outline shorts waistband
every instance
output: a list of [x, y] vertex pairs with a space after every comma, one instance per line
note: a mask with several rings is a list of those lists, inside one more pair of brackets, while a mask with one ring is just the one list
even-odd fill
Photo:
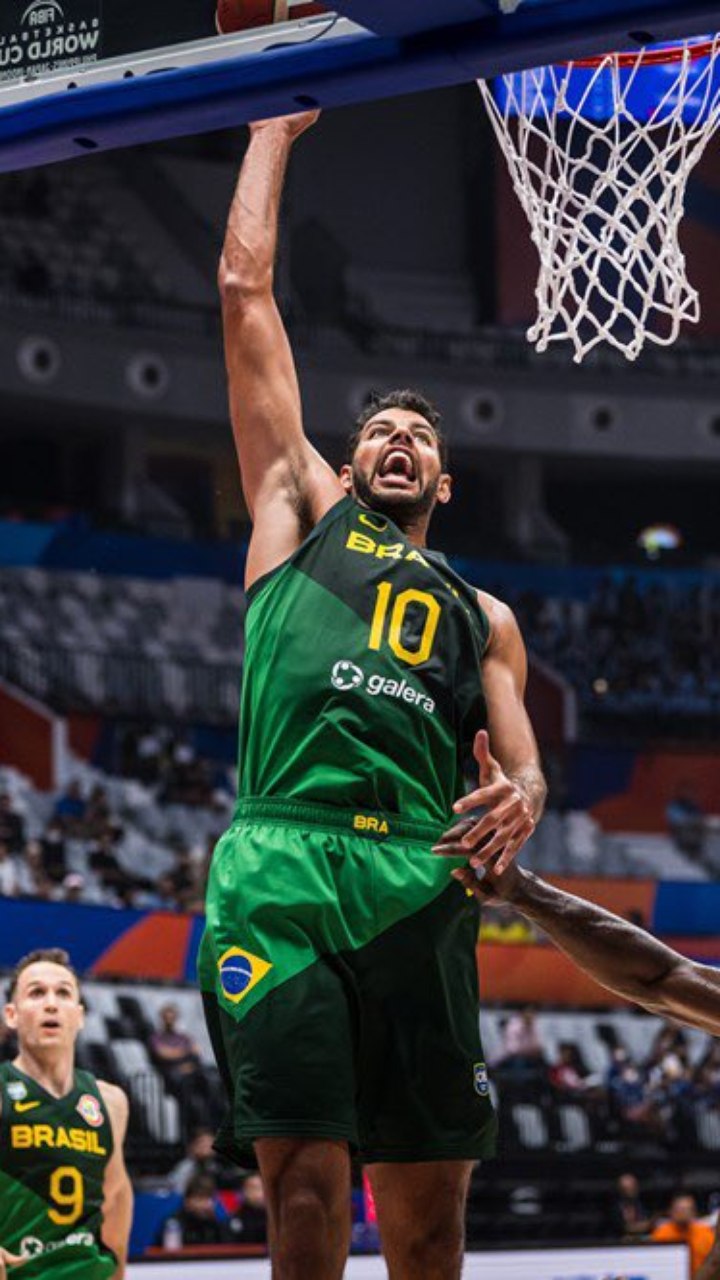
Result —
[[236, 802], [233, 821], [266, 821], [284, 823], [295, 826], [315, 826], [322, 829], [343, 831], [373, 839], [396, 839], [433, 844], [452, 821], [450, 817], [446, 825], [413, 821], [377, 810], [357, 809], [343, 809], [338, 807], [270, 797], [243, 797]]

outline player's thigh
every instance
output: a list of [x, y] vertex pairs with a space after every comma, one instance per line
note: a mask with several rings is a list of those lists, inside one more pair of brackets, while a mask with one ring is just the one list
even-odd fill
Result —
[[467, 1194], [474, 1163], [470, 1161], [435, 1161], [437, 1162], [380, 1163], [367, 1165], [366, 1169], [371, 1185], [384, 1241], [388, 1243], [393, 1239], [410, 1240], [427, 1235], [447, 1234], [456, 1239], [462, 1239]]
[[393, 925], [352, 959], [361, 999], [361, 1035], [358, 1064], [361, 1153], [364, 1163], [473, 1160], [493, 1155], [496, 1124], [490, 1099], [479, 1026], [479, 1002], [476, 960], [477, 912], [455, 882], [421, 910]]

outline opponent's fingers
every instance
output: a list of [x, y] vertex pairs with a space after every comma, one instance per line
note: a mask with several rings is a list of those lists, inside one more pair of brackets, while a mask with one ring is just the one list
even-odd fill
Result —
[[462, 844], [462, 836], [472, 828], [473, 822], [467, 819], [456, 824], [443, 833], [432, 847], [433, 852], [442, 856], [467, 857], [467, 851]]
[[519, 836], [514, 840], [510, 841], [501, 855], [494, 869], [496, 874], [501, 875], [508, 870], [528, 839], [531, 833]]
[[[520, 850], [532, 833], [533, 827], [526, 822], [519, 826], [509, 824], [498, 830], [492, 840], [488, 841], [480, 850], [469, 859], [471, 867], [482, 867], [495, 857], [499, 858], [493, 869], [496, 873], [501, 874]], [[505, 856], [509, 850], [511, 854], [509, 861]]]
[[459, 882], [465, 889], [468, 894], [472, 894], [484, 901], [498, 896], [489, 880], [480, 880], [473, 871], [466, 867], [454, 869], [451, 873], [451, 877]]

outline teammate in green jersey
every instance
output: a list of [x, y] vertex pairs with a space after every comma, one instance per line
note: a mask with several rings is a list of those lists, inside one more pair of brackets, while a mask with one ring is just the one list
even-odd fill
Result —
[[125, 1270], [132, 1209], [132, 1192], [122, 1155], [128, 1115], [127, 1097], [121, 1089], [74, 1067], [75, 1043], [83, 1023], [84, 1011], [78, 982], [66, 952], [56, 949], [34, 951], [20, 960], [10, 980], [4, 1020], [17, 1034], [19, 1052], [14, 1060], [0, 1065], [0, 1277], [4, 1266], [28, 1280], [43, 1276], [51, 1280], [122, 1280]]
[[[239, 799], [234, 821], [216, 849], [208, 885], [206, 930], [198, 964], [210, 1031], [231, 1104], [217, 1146], [241, 1162], [256, 1156], [267, 1191], [274, 1280], [339, 1280], [349, 1245], [350, 1155], [356, 1150], [370, 1173], [384, 1251], [392, 1280], [457, 1280], [462, 1266], [464, 1207], [472, 1162], [493, 1152], [494, 1122], [478, 1028], [477, 907], [431, 849], [458, 813], [481, 805], [486, 813], [467, 830], [459, 866], [470, 857], [513, 859], [540, 817], [545, 793], [535, 741], [524, 707], [526, 655], [512, 612], [494, 598], [469, 586], [424, 544], [432, 510], [452, 496], [438, 414], [418, 393], [392, 393], [363, 413], [338, 477], [305, 437], [294, 360], [272, 293], [279, 206], [290, 145], [316, 118], [309, 114], [254, 125], [229, 218], [220, 272], [231, 413], [245, 496], [254, 526], [245, 570], [248, 604], [240, 731]], [[463, 761], [475, 751], [479, 786], [464, 798]]]

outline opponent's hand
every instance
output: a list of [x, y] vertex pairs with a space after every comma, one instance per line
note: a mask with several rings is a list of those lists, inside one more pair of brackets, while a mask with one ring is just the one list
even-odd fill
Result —
[[23, 1257], [15, 1255], [0, 1247], [0, 1280], [7, 1280], [8, 1274], [8, 1267], [14, 1268], [22, 1265], [29, 1260], [27, 1255]]
[[290, 115], [261, 120], [250, 123], [249, 128], [252, 135], [268, 129], [274, 129], [282, 131], [293, 141], [316, 123], [320, 115], [320, 110], [311, 110]]
[[[488, 732], [482, 729], [475, 736], [473, 751], [479, 767], [479, 787], [456, 802], [452, 808], [459, 815], [482, 806], [486, 811], [482, 817], [472, 821], [460, 838], [460, 846], [454, 856], [467, 856], [471, 868], [485, 866], [496, 858], [495, 869], [498, 874], [505, 872], [536, 827], [530, 800], [520, 787], [508, 777], [490, 751]], [[452, 829], [444, 835], [454, 834]]]
[[[468, 866], [453, 869], [450, 874], [481, 902], [500, 906], [511, 905], [520, 889], [524, 873], [513, 861], [502, 874], [498, 872], [499, 855], [495, 855], [493, 862], [476, 870]], [[439, 855], [454, 858], [467, 856], [467, 851], [462, 842], [464, 836], [470, 832], [475, 824], [472, 819], [465, 819], [446, 831], [432, 850]]]

